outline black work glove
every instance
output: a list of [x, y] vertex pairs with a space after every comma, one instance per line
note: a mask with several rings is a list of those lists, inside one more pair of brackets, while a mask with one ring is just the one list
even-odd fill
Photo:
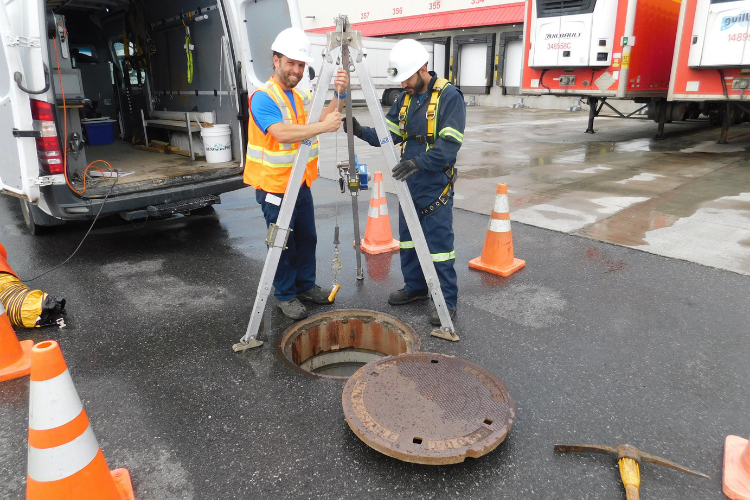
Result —
[[419, 166], [415, 158], [410, 160], [406, 160], [399, 163], [393, 168], [392, 173], [392, 177], [396, 180], [405, 180], [419, 171]]
[[[352, 117], [353, 131], [353, 135], [358, 138], [362, 139], [363, 133], [362, 127], [357, 121], [356, 117]], [[345, 132], [347, 132], [347, 123], [345, 118], [342, 118], [342, 122], [343, 126]]]

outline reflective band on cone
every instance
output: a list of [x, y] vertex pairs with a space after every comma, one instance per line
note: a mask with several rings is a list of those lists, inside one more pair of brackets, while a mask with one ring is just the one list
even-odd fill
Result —
[[723, 491], [726, 496], [733, 500], [750, 500], [750, 441], [739, 436], [729, 435], [725, 441], [725, 447], [723, 477]]
[[29, 374], [31, 369], [31, 351], [34, 344], [32, 340], [19, 341], [1, 302], [0, 305], [0, 381], [8, 380], [24, 376]]
[[514, 257], [507, 190], [507, 184], [500, 183], [497, 187], [495, 200], [487, 231], [481, 256], [471, 260], [468, 266], [472, 268], [503, 276], [508, 276], [525, 266], [525, 261]]
[[27, 500], [58, 500], [74, 498], [78, 500], [134, 500], [129, 472], [124, 469], [110, 471], [76, 390], [58, 344], [53, 341], [45, 341], [31, 348], [31, 363], [27, 487]]
[[399, 241], [393, 238], [391, 228], [382, 174], [381, 172], [375, 172], [373, 181], [370, 188], [371, 192], [371, 196], [365, 233], [360, 249], [367, 254], [379, 254], [394, 251], [399, 249]]

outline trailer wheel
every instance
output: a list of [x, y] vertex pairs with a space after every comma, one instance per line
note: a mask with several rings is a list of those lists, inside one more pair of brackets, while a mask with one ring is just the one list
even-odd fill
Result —
[[391, 106], [395, 104], [401, 91], [398, 89], [385, 89], [382, 100], [384, 105]]

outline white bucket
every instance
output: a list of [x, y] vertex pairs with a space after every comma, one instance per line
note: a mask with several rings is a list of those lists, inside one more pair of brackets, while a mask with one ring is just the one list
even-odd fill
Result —
[[211, 127], [205, 127], [201, 128], [201, 137], [203, 142], [207, 163], [218, 163], [232, 161], [231, 142], [231, 130], [229, 125], [218, 124]]

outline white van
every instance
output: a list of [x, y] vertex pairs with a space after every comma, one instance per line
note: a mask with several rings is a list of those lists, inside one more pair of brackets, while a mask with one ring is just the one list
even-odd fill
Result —
[[[271, 42], [280, 31], [290, 26], [303, 27], [296, 0], [19, 0], [0, 0], [0, 191], [19, 198], [27, 226], [33, 235], [47, 226], [117, 214], [128, 220], [184, 213], [220, 202], [219, 194], [244, 187], [242, 176], [247, 133], [248, 93], [272, 76]], [[308, 76], [300, 84], [311, 89]]]

